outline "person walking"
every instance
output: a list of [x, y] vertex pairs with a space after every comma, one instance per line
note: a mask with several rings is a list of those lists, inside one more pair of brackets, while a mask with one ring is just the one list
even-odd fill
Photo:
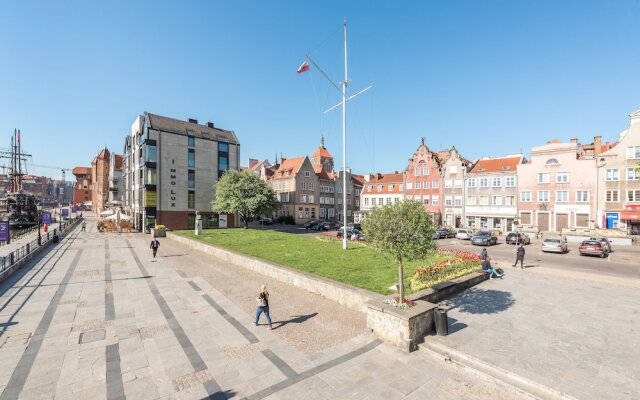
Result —
[[525, 251], [524, 244], [521, 243], [519, 247], [517, 249], [515, 262], [513, 266], [514, 267], [516, 267], [518, 262], [519, 261], [521, 265], [521, 269], [524, 269], [523, 262], [524, 264]]
[[261, 314], [264, 313], [268, 324], [268, 330], [272, 330], [272, 322], [269, 313], [269, 294], [265, 285], [261, 285], [261, 290], [259, 294], [256, 298], [257, 306], [256, 315], [254, 325], [259, 325], [259, 319]]
[[86, 221], [83, 221], [82, 226], [82, 232], [86, 232]]
[[482, 261], [485, 261], [488, 257], [488, 253], [486, 248], [483, 248], [480, 254], [480, 257]]
[[157, 252], [160, 245], [159, 241], [154, 237], [152, 241], [151, 240], [150, 248], [152, 249], [153, 257], [155, 260]]

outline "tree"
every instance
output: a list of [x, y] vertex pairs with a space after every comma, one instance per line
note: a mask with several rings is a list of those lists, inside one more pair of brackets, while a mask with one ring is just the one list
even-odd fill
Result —
[[431, 236], [435, 230], [432, 220], [420, 202], [408, 200], [393, 204], [374, 208], [362, 224], [363, 230], [366, 234], [367, 239], [376, 250], [389, 254], [396, 260], [398, 268], [400, 304], [404, 304], [404, 279], [403, 262], [423, 257], [436, 248]]
[[212, 203], [212, 210], [218, 213], [233, 214], [238, 213], [244, 222], [244, 229], [248, 228], [248, 222], [254, 219], [257, 215], [264, 214], [270, 214], [280, 206], [275, 193], [259, 176], [252, 172], [247, 170], [240, 171], [232, 170], [228, 170], [223, 175], [214, 188], [215, 195], [215, 199]]

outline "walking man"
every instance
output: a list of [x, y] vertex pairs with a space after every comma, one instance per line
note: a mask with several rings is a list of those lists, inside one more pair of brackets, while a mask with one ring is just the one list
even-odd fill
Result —
[[85, 232], [86, 230], [86, 221], [83, 221], [82, 224], [82, 232]]
[[150, 247], [152, 250], [154, 260], [156, 257], [157, 251], [160, 245], [159, 241], [154, 237], [152, 241], [151, 242]]
[[523, 244], [520, 244], [520, 245], [517, 249], [515, 262], [513, 266], [514, 267], [516, 267], [518, 262], [519, 261], [521, 265], [521, 269], [524, 269], [523, 262], [524, 264], [525, 249]]

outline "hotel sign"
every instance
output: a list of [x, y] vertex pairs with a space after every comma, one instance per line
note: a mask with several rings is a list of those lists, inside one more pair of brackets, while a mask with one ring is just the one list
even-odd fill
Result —
[[172, 165], [170, 169], [170, 183], [171, 187], [170, 192], [170, 207], [175, 209], [176, 205], [176, 194], [175, 189], [177, 178], [177, 171], [175, 167], [175, 159], [172, 159]]

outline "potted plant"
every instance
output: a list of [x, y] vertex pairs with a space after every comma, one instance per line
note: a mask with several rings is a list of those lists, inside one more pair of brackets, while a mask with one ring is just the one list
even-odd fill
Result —
[[164, 225], [155, 225], [154, 229], [153, 227], [152, 229], [152, 233], [153, 237], [166, 237], [166, 226]]

